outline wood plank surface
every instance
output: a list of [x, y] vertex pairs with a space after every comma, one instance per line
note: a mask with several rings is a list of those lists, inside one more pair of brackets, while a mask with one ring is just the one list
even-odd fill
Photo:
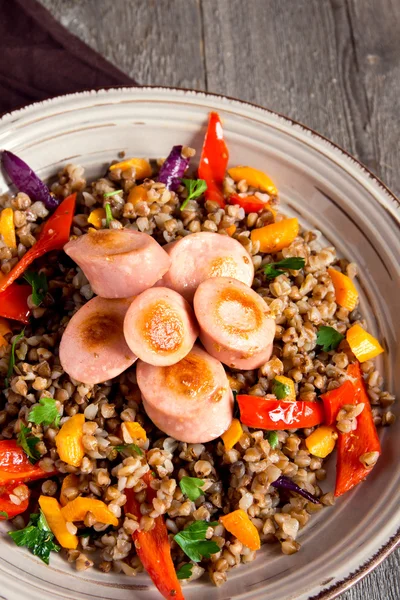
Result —
[[[287, 115], [315, 129], [355, 155], [374, 172], [396, 193], [400, 196], [400, 155], [398, 117], [400, 113], [400, 0], [40, 0], [63, 25], [140, 83], [197, 88], [228, 95], [259, 104]], [[374, 571], [350, 590], [340, 596], [341, 600], [400, 600], [400, 548]]]

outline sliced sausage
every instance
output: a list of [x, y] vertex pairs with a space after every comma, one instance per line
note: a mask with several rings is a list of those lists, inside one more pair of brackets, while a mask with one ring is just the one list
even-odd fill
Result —
[[236, 240], [220, 234], [207, 232], [199, 232], [185, 237], [175, 242], [170, 243], [163, 247], [171, 259], [171, 267], [162, 280], [161, 285], [173, 289], [185, 297], [188, 302], [192, 302], [195, 291], [201, 282], [212, 277], [231, 277], [251, 286], [254, 276], [254, 267], [250, 256], [241, 244]]
[[126, 298], [139, 294], [150, 287], [165, 274], [170, 265], [170, 260], [167, 254], [162, 248], [150, 235], [129, 229], [114, 230], [110, 229], [98, 230], [92, 229], [86, 234], [74, 240], [68, 242], [64, 247], [65, 252], [78, 264], [89, 281], [94, 292], [104, 298]]
[[174, 365], [166, 367], [158, 367], [139, 361], [137, 367], [137, 382], [142, 394], [143, 405], [149, 417], [160, 430], [180, 441], [191, 443], [203, 443], [215, 439], [228, 429], [232, 420], [233, 404], [233, 398], [225, 371], [221, 363], [213, 358], [196, 344], [187, 356]]
[[103, 382], [117, 376], [133, 364], [137, 359], [126, 343], [123, 333], [123, 322], [132, 299], [106, 299], [95, 297], [87, 303], [73, 315], [64, 332], [61, 340], [59, 352], [61, 365], [70, 376], [83, 383], [94, 384]]
[[239, 281], [228, 278], [213, 278], [205, 281], [198, 287], [194, 299], [194, 309], [200, 328], [200, 338], [204, 346], [210, 354], [225, 364], [231, 367], [244, 370], [257, 368], [270, 359], [275, 331], [275, 321], [268, 317], [269, 309], [264, 300], [253, 290]]
[[162, 366], [168, 366], [176, 363], [186, 356], [193, 346], [198, 335], [198, 327], [191, 307], [181, 295], [170, 289], [163, 287], [156, 287], [147, 290], [135, 298], [127, 312], [124, 323], [124, 333], [127, 344], [137, 357], [151, 365]]

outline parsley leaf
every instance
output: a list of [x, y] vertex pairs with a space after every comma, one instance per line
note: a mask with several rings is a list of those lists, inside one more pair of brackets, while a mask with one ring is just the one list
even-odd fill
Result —
[[194, 501], [200, 497], [203, 493], [201, 489], [205, 482], [201, 479], [194, 477], [184, 476], [180, 481], [179, 485], [183, 493], [192, 501]]
[[23, 425], [22, 426], [17, 438], [17, 443], [24, 451], [28, 457], [31, 464], [35, 464], [40, 458], [40, 453], [37, 451], [36, 446], [41, 440], [37, 437], [32, 434], [31, 429]]
[[105, 203], [104, 207], [106, 215], [106, 227], [109, 228], [110, 228], [110, 224], [113, 219], [113, 217], [110, 203], [106, 202], [108, 203]]
[[302, 269], [305, 265], [305, 259], [301, 257], [289, 257], [278, 262], [265, 265], [264, 272], [268, 279], [272, 279], [280, 275], [288, 270], [298, 270]]
[[322, 350], [326, 352], [336, 349], [337, 347], [344, 338], [344, 336], [335, 329], [331, 327], [327, 326], [320, 326], [317, 333], [317, 345], [322, 346]]
[[268, 441], [272, 449], [276, 449], [278, 445], [279, 442], [278, 435], [277, 431], [270, 431], [268, 435]]
[[121, 189], [117, 190], [115, 190], [110, 192], [104, 193], [103, 196], [104, 198], [108, 198], [123, 192], [123, 190]]
[[218, 545], [214, 542], [206, 539], [206, 532], [210, 526], [215, 527], [219, 523], [217, 522], [196, 521], [174, 536], [174, 539], [185, 553], [192, 561], [197, 562], [201, 561], [202, 557], [206, 558], [210, 558], [211, 554], [217, 553], [220, 549]]
[[8, 533], [17, 546], [25, 546], [32, 551], [32, 553], [48, 565], [49, 563], [50, 552], [53, 551], [60, 552], [60, 547], [54, 543], [54, 537], [41, 510], [39, 514], [31, 514], [29, 524], [22, 530], [8, 532]]
[[205, 180], [201, 179], [181, 179], [182, 182], [188, 191], [188, 196], [182, 204], [180, 208], [181, 212], [188, 205], [189, 200], [198, 198], [202, 194], [207, 190], [207, 184]]
[[291, 391], [290, 386], [287, 384], [283, 383], [276, 379], [273, 380], [272, 390], [273, 394], [280, 400], [285, 398], [290, 395]]
[[21, 340], [24, 335], [25, 331], [25, 328], [17, 335], [12, 343], [11, 351], [7, 373], [7, 375], [5, 381], [5, 387], [9, 387], [9, 381], [13, 373], [13, 371], [15, 364], [15, 348], [17, 343]]
[[58, 427], [60, 420], [60, 416], [56, 405], [56, 401], [52, 398], [48, 397], [44, 397], [39, 400], [39, 404], [32, 408], [28, 416], [28, 421], [34, 423], [38, 425], [50, 425], [54, 424], [55, 427]]
[[178, 571], [177, 570], [177, 575], [178, 579], [188, 579], [191, 577], [192, 573], [193, 565], [190, 563], [185, 563], [187, 564], [182, 565]]
[[32, 271], [29, 271], [24, 274], [24, 278], [32, 287], [32, 300], [35, 305], [38, 306], [42, 303], [47, 293], [48, 289], [48, 284], [46, 276], [44, 273], [36, 273]]
[[9, 517], [8, 518], [8, 513], [5, 511], [0, 511], [0, 517], [5, 518], [3, 519], [8, 519]]
[[124, 452], [135, 453], [142, 457], [143, 453], [143, 452], [139, 446], [133, 443], [129, 444], [125, 444], [113, 446], [115, 447], [113, 448], [119, 452]]

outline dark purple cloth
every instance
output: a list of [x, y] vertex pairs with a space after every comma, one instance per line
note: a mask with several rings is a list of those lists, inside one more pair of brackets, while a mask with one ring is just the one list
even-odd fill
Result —
[[30, 103], [63, 94], [107, 86], [124, 85], [137, 85], [135, 81], [115, 67], [58, 23], [46, 9], [35, 0], [0, 0], [0, 114], [20, 107]]

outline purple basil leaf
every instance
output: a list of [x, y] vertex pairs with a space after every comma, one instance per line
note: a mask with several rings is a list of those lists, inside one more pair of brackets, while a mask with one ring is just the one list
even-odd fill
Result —
[[271, 485], [277, 488], [289, 490], [297, 493], [302, 496], [306, 499], [315, 504], [320, 504], [319, 500], [313, 495], [303, 489], [294, 482], [289, 478], [283, 475], [276, 480]]
[[51, 195], [49, 189], [43, 182], [25, 162], [17, 156], [11, 152], [4, 150], [2, 153], [2, 163], [5, 170], [12, 182], [20, 192], [26, 193], [33, 201], [42, 201], [48, 210], [54, 210], [59, 205], [59, 201]]
[[161, 167], [158, 178], [158, 181], [165, 184], [167, 189], [174, 191], [176, 191], [181, 183], [180, 181], [189, 165], [189, 158], [185, 158], [181, 156], [182, 149], [182, 145], [178, 145], [173, 147], [169, 155]]

